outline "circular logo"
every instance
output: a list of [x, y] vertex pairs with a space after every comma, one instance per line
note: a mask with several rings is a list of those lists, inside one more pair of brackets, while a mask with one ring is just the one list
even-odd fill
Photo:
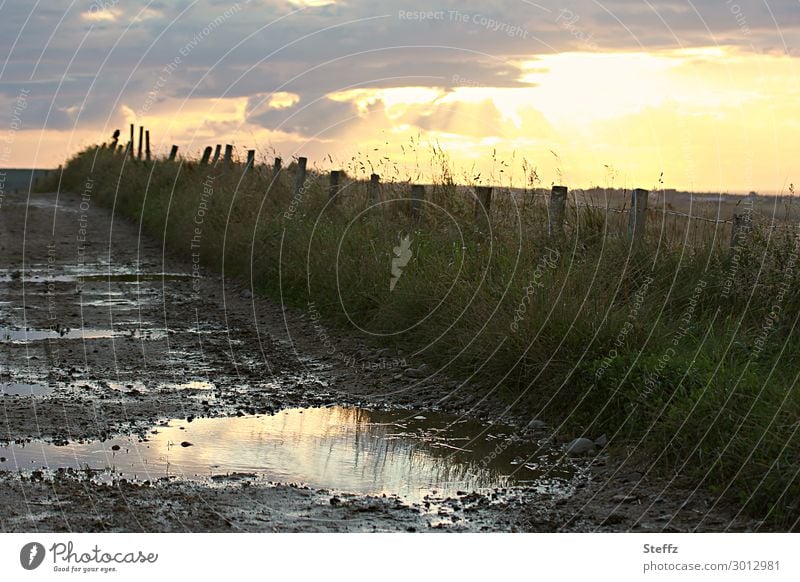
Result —
[[37, 542], [31, 542], [24, 545], [20, 552], [20, 562], [23, 568], [27, 570], [33, 570], [40, 566], [45, 557], [45, 549], [43, 545]]

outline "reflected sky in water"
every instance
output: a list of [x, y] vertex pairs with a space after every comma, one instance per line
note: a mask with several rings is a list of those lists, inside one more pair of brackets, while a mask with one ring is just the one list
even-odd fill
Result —
[[111, 468], [129, 478], [154, 479], [169, 475], [195, 479], [236, 472], [251, 473], [275, 482], [306, 484], [313, 487], [363, 494], [397, 494], [416, 501], [433, 491], [440, 496], [519, 484], [549, 487], [555, 479], [567, 479], [572, 474], [568, 466], [559, 464], [556, 452], [510, 443], [511, 429], [489, 426], [447, 415], [401, 411], [378, 412], [355, 408], [331, 407], [287, 410], [272, 416], [253, 416], [172, 421], [151, 432], [144, 443], [125, 438], [59, 447], [40, 443], [0, 446], [0, 454], [8, 458], [0, 467], [5, 470], [69, 467]]

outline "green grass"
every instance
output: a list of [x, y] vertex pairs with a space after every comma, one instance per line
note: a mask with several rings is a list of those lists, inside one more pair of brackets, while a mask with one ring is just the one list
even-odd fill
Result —
[[[455, 378], [472, 378], [473, 389], [512, 405], [517, 413], [559, 424], [562, 437], [607, 433], [617, 451], [651, 463], [656, 472], [687, 477], [775, 529], [799, 529], [800, 405], [797, 317], [800, 312], [800, 263], [794, 229], [756, 229], [743, 245], [731, 252], [729, 227], [650, 214], [646, 236], [633, 247], [625, 236], [626, 214], [568, 207], [564, 237], [548, 238], [546, 202], [534, 189], [522, 189], [515, 205], [507, 192], [496, 190], [490, 219], [475, 217], [471, 196], [455, 186], [445, 159], [433, 156], [442, 169], [436, 184], [427, 186], [428, 201], [418, 224], [408, 217], [409, 183], [396, 181], [382, 186], [382, 205], [371, 207], [365, 182], [345, 179], [344, 190], [333, 204], [327, 197], [327, 179], [311, 171], [305, 196], [292, 207], [293, 164], [274, 180], [270, 169], [259, 165], [240, 181], [241, 166], [227, 172], [190, 162], [137, 162], [95, 147], [67, 162], [59, 188], [82, 193], [87, 177], [94, 179], [94, 199], [141, 223], [147, 233], [165, 240], [169, 252], [191, 258], [193, 235], [201, 228], [199, 254], [203, 268], [251, 280], [257, 292], [305, 309], [310, 301], [330, 324], [348, 328], [377, 345], [397, 346], [414, 355], [410, 363], [429, 362]], [[393, 291], [388, 290], [393, 249], [404, 233], [410, 235], [413, 256]], [[203, 199], [208, 204], [201, 226], [195, 222]], [[203, 183], [213, 182], [213, 194], [203, 197]], [[354, 176], [365, 170], [356, 164], [348, 172]]]

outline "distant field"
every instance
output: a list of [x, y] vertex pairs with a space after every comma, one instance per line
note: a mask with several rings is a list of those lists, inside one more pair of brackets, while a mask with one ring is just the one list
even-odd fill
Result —
[[56, 171], [55, 169], [0, 169], [0, 192], [8, 192], [30, 188], [33, 180], [34, 185], [39, 179], [44, 178]]

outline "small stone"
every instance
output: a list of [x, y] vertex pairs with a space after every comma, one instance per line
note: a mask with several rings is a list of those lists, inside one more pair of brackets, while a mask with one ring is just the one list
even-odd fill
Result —
[[6, 462], [6, 457], [0, 457], [0, 463], [2, 463]]
[[583, 455], [594, 451], [595, 447], [595, 443], [589, 439], [581, 437], [579, 437], [569, 443], [566, 448], [567, 453], [571, 455]]
[[428, 375], [427, 374], [424, 369], [420, 367], [421, 368], [408, 368], [404, 370], [404, 375], [410, 378], [422, 378]]
[[187, 441], [183, 441], [182, 443], [181, 441], [181, 447], [188, 447], [193, 446], [193, 444]]
[[335, 496], [333, 497], [331, 497], [330, 502], [329, 500], [330, 505], [335, 506], [341, 504], [341, 499]]
[[597, 446], [601, 448], [605, 447], [608, 443], [608, 439], [606, 434], [603, 434], [597, 438], [594, 442]]
[[538, 419], [533, 419], [527, 424], [527, 428], [535, 430], [539, 429], [543, 429], [547, 427], [547, 425], [545, 422]]
[[251, 290], [247, 289], [245, 289], [241, 291], [240, 296], [241, 298], [246, 299], [252, 298], [252, 294]]
[[110, 448], [114, 451], [117, 451], [121, 449], [121, 447], [120, 446], [115, 444]]

